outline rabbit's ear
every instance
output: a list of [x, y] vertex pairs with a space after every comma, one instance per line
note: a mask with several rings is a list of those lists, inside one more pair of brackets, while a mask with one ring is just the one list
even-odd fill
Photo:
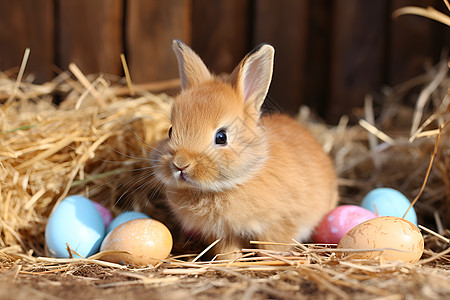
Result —
[[201, 83], [211, 79], [211, 75], [208, 69], [205, 65], [201, 59], [194, 51], [181, 41], [175, 39], [173, 41], [172, 48], [176, 55], [178, 62], [179, 72], [181, 83], [182, 89], [186, 89], [190, 87], [195, 86]]
[[271, 45], [265, 44], [261, 44], [252, 51], [244, 58], [231, 75], [231, 82], [241, 94], [245, 103], [252, 103], [257, 111], [261, 108], [268, 91], [272, 79], [274, 55], [274, 49]]

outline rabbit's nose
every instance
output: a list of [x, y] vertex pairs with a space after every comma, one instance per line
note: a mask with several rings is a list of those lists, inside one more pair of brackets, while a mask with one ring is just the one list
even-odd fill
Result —
[[178, 172], [186, 172], [188, 167], [191, 165], [191, 160], [188, 154], [184, 153], [177, 153], [174, 157], [172, 163], [174, 170], [176, 170]]
[[174, 167], [179, 171], [183, 171], [189, 167], [189, 164], [188, 163], [182, 164], [181, 164], [178, 162], [174, 161], [173, 164]]

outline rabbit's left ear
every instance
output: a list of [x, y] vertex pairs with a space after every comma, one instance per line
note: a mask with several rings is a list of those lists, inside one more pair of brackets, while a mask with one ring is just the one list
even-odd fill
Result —
[[178, 62], [179, 73], [181, 82], [182, 89], [187, 89], [187, 88], [195, 86], [212, 78], [211, 74], [201, 59], [194, 51], [181, 41], [177, 40], [173, 40], [172, 48], [176, 55]]
[[244, 103], [253, 103], [254, 107], [259, 111], [266, 97], [272, 79], [274, 55], [274, 49], [271, 45], [265, 44], [261, 44], [246, 56], [236, 68], [231, 75], [231, 82], [240, 93], [243, 98]]

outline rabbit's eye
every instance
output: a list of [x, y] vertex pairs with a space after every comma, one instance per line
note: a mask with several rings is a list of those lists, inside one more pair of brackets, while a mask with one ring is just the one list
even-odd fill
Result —
[[226, 145], [227, 141], [227, 135], [225, 130], [223, 129], [221, 129], [216, 132], [215, 140], [215, 144], [218, 145]]
[[172, 128], [171, 126], [168, 132], [168, 134], [169, 140], [171, 138], [172, 134]]

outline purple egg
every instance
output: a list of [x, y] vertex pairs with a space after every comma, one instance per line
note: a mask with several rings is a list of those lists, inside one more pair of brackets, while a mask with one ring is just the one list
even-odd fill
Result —
[[96, 202], [92, 201], [94, 205], [99, 212], [103, 221], [105, 228], [110, 224], [113, 218], [112, 214], [109, 211], [109, 210], [102, 205]]

